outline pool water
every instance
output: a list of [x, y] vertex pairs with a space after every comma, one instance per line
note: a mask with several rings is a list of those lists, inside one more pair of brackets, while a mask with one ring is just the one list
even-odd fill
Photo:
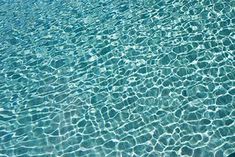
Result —
[[235, 1], [228, 0], [152, 0], [6, 0], [0, 0], [0, 157], [7, 157], [226, 157], [235, 151]]

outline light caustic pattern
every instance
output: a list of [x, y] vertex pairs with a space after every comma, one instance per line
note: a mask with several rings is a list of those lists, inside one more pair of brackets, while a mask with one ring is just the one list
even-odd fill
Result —
[[204, 0], [200, 1], [186, 0], [59, 0], [0, 0], [0, 128], [0, 157], [7, 157], [144, 157], [224, 157], [235, 151], [235, 18], [235, 3], [231, 0]]

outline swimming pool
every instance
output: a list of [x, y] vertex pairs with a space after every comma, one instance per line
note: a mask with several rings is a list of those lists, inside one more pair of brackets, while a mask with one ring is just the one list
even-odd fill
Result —
[[231, 0], [205, 0], [201, 1], [189, 0], [58, 0], [0, 0], [0, 7], [0, 153], [0, 157], [130, 157], [225, 157], [235, 151], [235, 13], [235, 3]]

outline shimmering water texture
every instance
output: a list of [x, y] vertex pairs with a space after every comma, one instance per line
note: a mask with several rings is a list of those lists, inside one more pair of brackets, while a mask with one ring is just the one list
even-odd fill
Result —
[[0, 157], [7, 157], [226, 157], [235, 151], [235, 1], [229, 0], [203, 0], [199, 2], [191, 0], [66, 0], [0, 0], [0, 133]]

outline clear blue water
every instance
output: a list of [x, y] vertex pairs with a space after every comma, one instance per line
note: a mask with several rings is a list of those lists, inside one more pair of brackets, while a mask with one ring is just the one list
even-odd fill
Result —
[[235, 151], [235, 8], [235, 1], [229, 0], [203, 0], [199, 2], [191, 0], [24, 0], [0, 0], [0, 157], [7, 157], [177, 157], [225, 157]]

